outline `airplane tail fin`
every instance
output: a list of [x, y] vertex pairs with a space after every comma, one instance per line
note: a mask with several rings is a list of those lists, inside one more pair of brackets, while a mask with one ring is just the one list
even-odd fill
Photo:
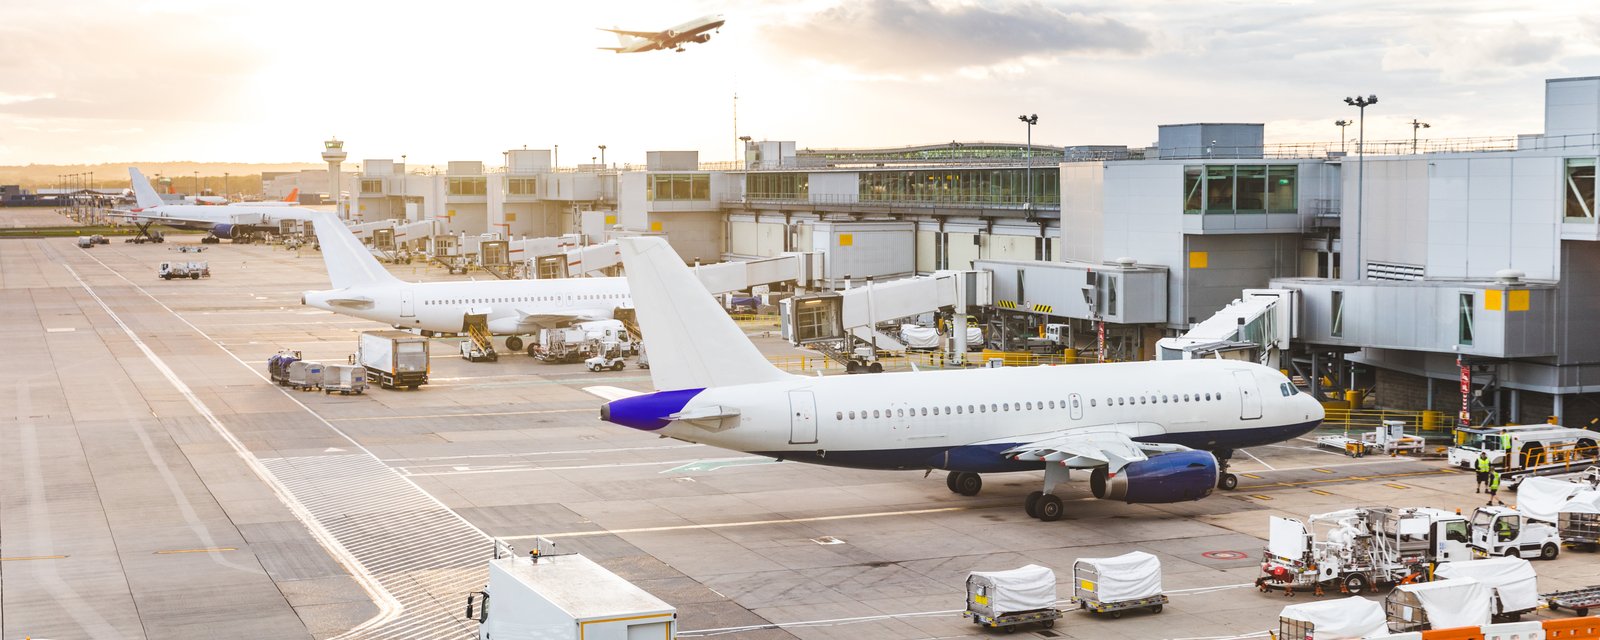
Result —
[[300, 188], [296, 187], [283, 199], [283, 202], [294, 203], [298, 203], [299, 189]]
[[783, 380], [791, 377], [773, 366], [756, 348], [744, 333], [723, 310], [664, 239], [656, 237], [620, 238], [621, 254], [641, 329], [648, 342], [652, 381], [657, 391], [703, 388]]
[[134, 192], [137, 206], [141, 209], [159, 206], [164, 203], [158, 192], [136, 167], [129, 167], [131, 186]]
[[361, 285], [400, 282], [383, 267], [339, 219], [326, 212], [314, 212], [309, 215], [314, 227], [332, 286], [335, 290]]

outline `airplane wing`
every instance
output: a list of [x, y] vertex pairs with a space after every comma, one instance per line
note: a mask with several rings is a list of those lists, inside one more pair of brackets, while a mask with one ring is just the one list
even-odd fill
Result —
[[532, 313], [517, 309], [519, 323], [535, 325], [542, 327], [556, 327], [572, 323], [612, 319], [610, 311], [577, 309], [567, 313], [554, 314], [550, 313]]
[[656, 40], [660, 40], [666, 37], [664, 33], [660, 32], [651, 32], [631, 31], [615, 29], [599, 28], [599, 30], [621, 35]]
[[1031, 442], [1024, 443], [1003, 451], [1002, 454], [1016, 460], [1062, 462], [1068, 467], [1085, 469], [1106, 466], [1111, 473], [1116, 473], [1128, 464], [1148, 459], [1152, 455], [1190, 450], [1179, 445], [1137, 442], [1119, 431], [1100, 431], [1086, 432], [1080, 429], [1049, 433]]
[[202, 223], [216, 224], [218, 220], [211, 218], [205, 218], [178, 216], [167, 214], [154, 214], [133, 210], [112, 210], [106, 211], [109, 216], [159, 222]]

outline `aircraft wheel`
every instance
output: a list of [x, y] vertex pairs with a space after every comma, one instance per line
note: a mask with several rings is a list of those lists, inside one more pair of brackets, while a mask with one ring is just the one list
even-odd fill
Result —
[[947, 474], [947, 488], [953, 493], [958, 493], [959, 491], [957, 481], [958, 478], [963, 472], [956, 472], [952, 471]]
[[1038, 518], [1039, 516], [1037, 509], [1038, 504], [1044, 493], [1041, 491], [1033, 491], [1026, 497], [1024, 507], [1028, 516]]
[[1230, 491], [1236, 489], [1238, 485], [1238, 478], [1235, 474], [1229, 473], [1224, 473], [1219, 477], [1218, 488]]
[[980, 492], [983, 484], [980, 474], [968, 472], [963, 472], [957, 477], [956, 482], [957, 493], [966, 496], [975, 496]]
[[1037, 516], [1041, 521], [1048, 522], [1058, 521], [1062, 516], [1064, 512], [1064, 506], [1060, 498], [1052, 494], [1044, 494], [1039, 498], [1036, 508]]
[[521, 351], [523, 348], [523, 340], [517, 336], [511, 336], [506, 339], [506, 348], [510, 351]]

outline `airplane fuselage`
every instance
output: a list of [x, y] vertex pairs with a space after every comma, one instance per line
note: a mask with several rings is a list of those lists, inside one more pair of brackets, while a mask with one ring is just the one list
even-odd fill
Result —
[[342, 289], [306, 292], [301, 300], [306, 305], [411, 330], [450, 334], [464, 332], [464, 317], [473, 313], [486, 315], [490, 332], [497, 335], [516, 335], [536, 332], [540, 327], [556, 324], [553, 319], [608, 319], [615, 308], [633, 306], [626, 279], [606, 277], [565, 279], [464, 282], [396, 283], [355, 286]]
[[[1252, 363], [1218, 359], [884, 374], [867, 376], [793, 377], [783, 381], [656, 393], [608, 403], [605, 420], [687, 441], [790, 460], [867, 469], [935, 468], [978, 473], [1038, 469], [1043, 463], [1009, 460], [999, 452], [1064, 431], [1117, 432], [1141, 442], [1175, 444], [1203, 450], [1220, 451], [1284, 441], [1311, 431], [1323, 419], [1324, 411], [1315, 398], [1297, 391], [1281, 373]], [[732, 416], [698, 421], [661, 419], [672, 414]]]

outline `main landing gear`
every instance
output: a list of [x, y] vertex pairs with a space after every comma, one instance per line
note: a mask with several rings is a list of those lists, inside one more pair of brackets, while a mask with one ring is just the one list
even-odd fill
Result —
[[[1070, 469], [1057, 463], [1046, 465], [1044, 486], [1042, 490], [1032, 492], [1025, 498], [1024, 509], [1029, 516], [1047, 522], [1059, 520], [1064, 514], [1064, 502], [1052, 492], [1057, 485], [1066, 483]], [[952, 492], [967, 496], [977, 495], [982, 487], [982, 478], [978, 473], [953, 471], [947, 475], [947, 486]]]
[[1238, 477], [1234, 474], [1229, 472], [1230, 461], [1233, 453], [1233, 449], [1221, 449], [1213, 452], [1218, 462], [1218, 479], [1217, 488], [1227, 491], [1231, 491], [1237, 488], [1238, 484]]
[[524, 341], [518, 336], [509, 336], [505, 342], [507, 351], [516, 352], [523, 350]]

